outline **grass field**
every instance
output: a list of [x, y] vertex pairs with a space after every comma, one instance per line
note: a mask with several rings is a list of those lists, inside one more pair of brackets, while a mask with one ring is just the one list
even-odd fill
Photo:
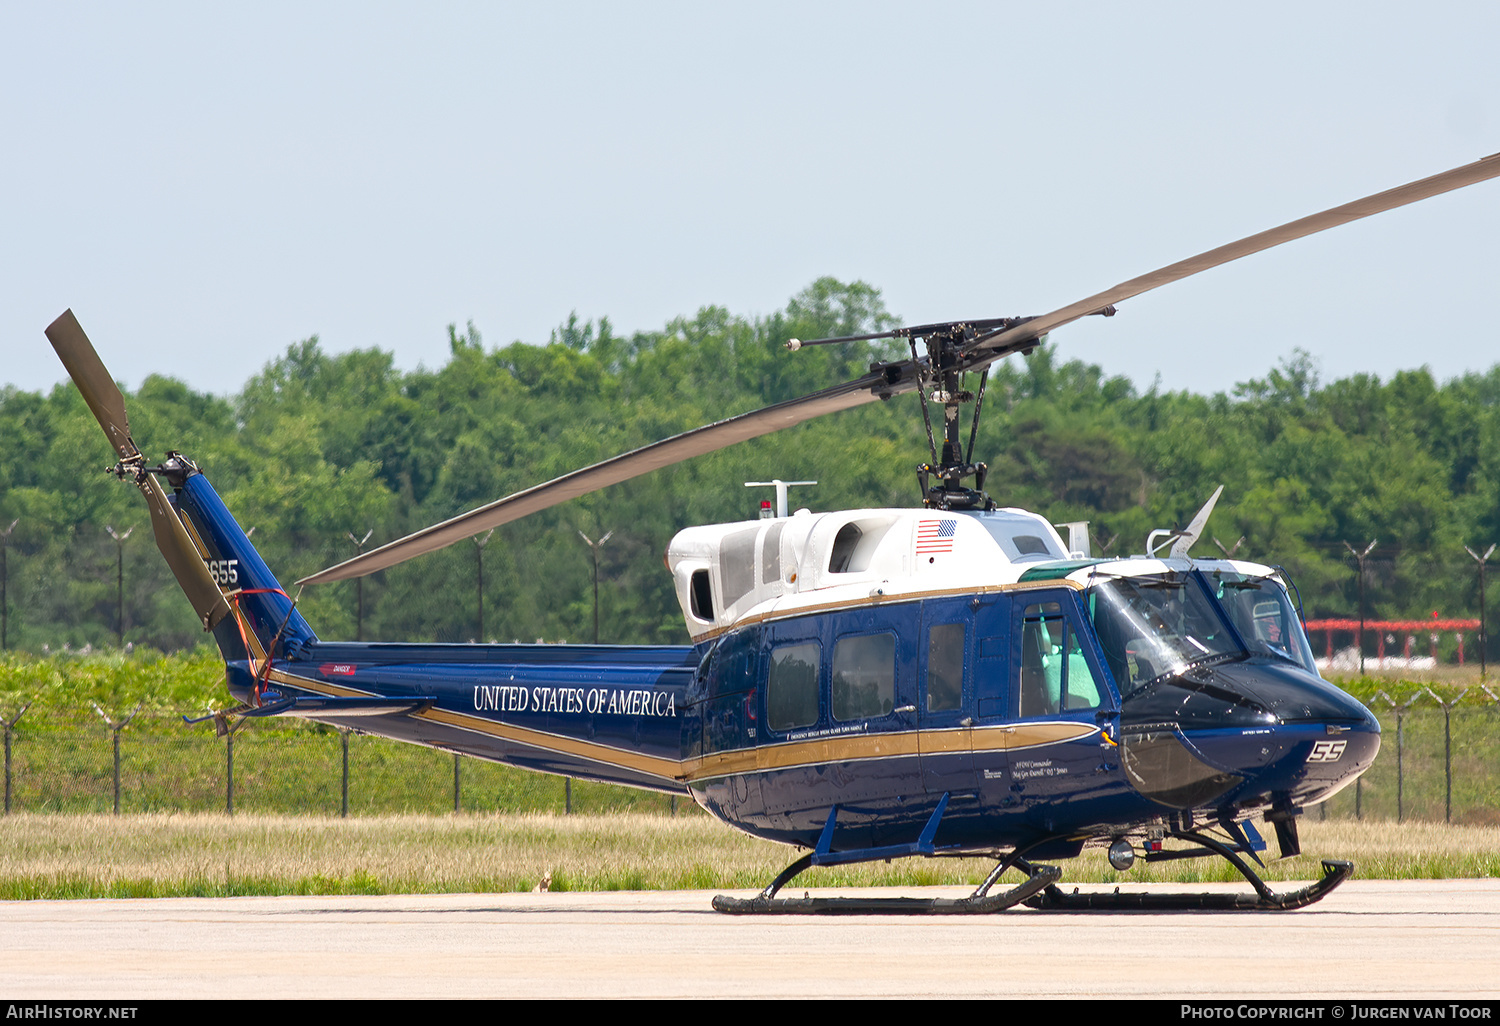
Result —
[[[796, 856], [796, 850], [745, 836], [702, 815], [687, 817], [637, 814], [403, 816], [350, 818], [152, 814], [135, 816], [10, 816], [0, 828], [0, 899], [249, 895], [503, 892], [531, 890], [547, 877], [552, 890], [759, 889]], [[1500, 828], [1309, 821], [1302, 826], [1304, 856], [1267, 864], [1268, 880], [1315, 879], [1323, 856], [1353, 859], [1359, 876], [1370, 878], [1500, 877]], [[904, 886], [979, 883], [992, 866], [982, 860], [910, 859], [891, 863], [811, 870], [793, 886]], [[1097, 851], [1062, 865], [1066, 882], [1229, 881], [1241, 878], [1221, 859], [1168, 862], [1116, 874]]]
[[[460, 814], [454, 814], [455, 759], [449, 754], [364, 736], [349, 737], [348, 819], [338, 817], [345, 797], [341, 737], [330, 729], [298, 722], [256, 723], [235, 735], [232, 817], [221, 814], [228, 801], [228, 748], [209, 726], [186, 727], [180, 716], [224, 704], [222, 665], [210, 651], [170, 657], [148, 654], [0, 658], [0, 720], [31, 704], [12, 738], [13, 814], [0, 820], [0, 898], [328, 893], [474, 892], [529, 890], [550, 873], [552, 889], [760, 888], [797, 855], [793, 850], [739, 835], [683, 799], [673, 816], [663, 795], [541, 775], [467, 758], [458, 761]], [[1373, 676], [1336, 682], [1377, 710], [1385, 732], [1381, 754], [1358, 788], [1348, 788], [1302, 821], [1304, 857], [1269, 864], [1267, 879], [1315, 879], [1321, 857], [1352, 858], [1361, 877], [1500, 877], [1500, 688], [1471, 667], [1446, 667], [1424, 679]], [[896, 863], [814, 870], [797, 881], [804, 886], [974, 884], [992, 868], [981, 861], [905, 860]], [[1231, 880], [1238, 877], [1222, 859], [1169, 862], [1117, 875], [1097, 852], [1063, 865], [1066, 881]], [[113, 817], [113, 745], [95, 702], [116, 719], [141, 708], [121, 737], [121, 813]], [[1453, 827], [1441, 825], [1448, 816], [1450, 762]], [[562, 815], [569, 785], [575, 815]]]
[[[165, 657], [149, 653], [0, 658], [0, 719], [10, 719], [31, 702], [11, 740], [13, 811], [79, 814], [110, 811], [113, 806], [113, 748], [110, 732], [93, 708], [96, 704], [116, 720], [141, 707], [121, 740], [120, 812], [127, 813], [202, 813], [226, 810], [230, 795], [227, 747], [208, 724], [185, 726], [181, 716], [225, 704], [221, 663], [211, 651]], [[1336, 681], [1376, 710], [1384, 729], [1381, 754], [1357, 790], [1349, 788], [1328, 803], [1328, 817], [1500, 826], [1500, 685], [1480, 681], [1477, 666], [1441, 667], [1415, 680], [1409, 673]], [[297, 721], [254, 721], [235, 734], [232, 808], [237, 812], [302, 815], [339, 814], [345, 801], [341, 741], [337, 731]], [[454, 763], [452, 755], [370, 737], [349, 737], [348, 812], [354, 817], [454, 811]], [[561, 780], [467, 758], [460, 760], [459, 807], [465, 811], [494, 813], [563, 812], [567, 785]], [[666, 812], [668, 799], [648, 793], [575, 781], [571, 786], [574, 812]]]

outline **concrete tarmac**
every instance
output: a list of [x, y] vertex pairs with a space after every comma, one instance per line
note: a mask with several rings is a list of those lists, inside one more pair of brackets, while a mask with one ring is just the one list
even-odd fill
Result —
[[[1500, 995], [1500, 880], [1353, 881], [1310, 908], [1287, 913], [1043, 913], [1020, 909], [984, 917], [730, 917], [710, 911], [711, 892], [645, 892], [0, 902], [0, 999], [642, 997], [1100, 997], [1249, 1000], [1450, 998], [1493, 999]], [[902, 892], [962, 896], [951, 887]]]

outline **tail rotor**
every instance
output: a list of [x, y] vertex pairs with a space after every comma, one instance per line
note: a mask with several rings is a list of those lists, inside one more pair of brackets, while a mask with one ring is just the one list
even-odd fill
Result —
[[171, 472], [169, 467], [146, 468], [144, 456], [131, 438], [124, 397], [70, 309], [50, 324], [45, 333], [120, 459], [112, 471], [123, 479], [129, 477], [142, 493], [151, 509], [154, 540], [207, 631], [212, 630], [231, 610], [204, 562], [204, 557], [190, 535], [157, 475]]

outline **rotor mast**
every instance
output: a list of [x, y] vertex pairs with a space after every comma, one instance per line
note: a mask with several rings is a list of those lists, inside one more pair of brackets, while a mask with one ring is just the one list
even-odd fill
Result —
[[[805, 346], [891, 338], [906, 339], [910, 352], [909, 370], [919, 396], [929, 444], [930, 461], [919, 464], [916, 469], [925, 507], [946, 510], [986, 510], [995, 508], [995, 502], [983, 491], [988, 464], [972, 460], [991, 357], [978, 361], [971, 358], [977, 344], [1028, 319], [1017, 317], [950, 322], [904, 327], [878, 333], [803, 341], [792, 338], [786, 348], [795, 351]], [[962, 442], [961, 406], [973, 403], [967, 447]], [[980, 382], [976, 392], [963, 388], [963, 375], [979, 363]], [[929, 403], [942, 406], [941, 431], [935, 436]], [[1016, 349], [1028, 354], [1040, 340], [1036, 339]], [[918, 357], [919, 343], [925, 349], [926, 357]], [[975, 480], [972, 489], [963, 483], [971, 477]]]
[[[963, 388], [963, 370], [958, 365], [963, 343], [973, 338], [977, 331], [972, 324], [952, 324], [923, 338], [928, 355], [926, 373], [916, 360], [916, 338], [909, 340], [922, 385], [918, 390], [928, 437], [931, 461], [916, 466], [925, 507], [946, 510], [986, 510], [995, 508], [995, 502], [983, 491], [988, 464], [973, 462], [973, 452], [989, 369], [982, 369], [977, 393]], [[941, 450], [934, 439], [928, 401], [942, 405], [943, 420]], [[966, 450], [960, 445], [961, 407], [971, 402], [975, 404], [970, 420], [969, 442]], [[970, 477], [974, 477], [974, 488], [968, 488], [963, 482]]]

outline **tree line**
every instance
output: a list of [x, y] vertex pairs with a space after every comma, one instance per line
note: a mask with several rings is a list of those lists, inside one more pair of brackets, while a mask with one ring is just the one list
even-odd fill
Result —
[[[874, 361], [904, 357], [906, 349], [881, 340], [786, 351], [786, 340], [866, 333], [896, 324], [872, 286], [823, 278], [767, 317], [745, 317], [711, 306], [652, 331], [618, 335], [608, 320], [560, 324], [545, 344], [486, 345], [475, 325], [449, 327], [450, 356], [442, 368], [402, 371], [379, 349], [328, 354], [315, 337], [292, 345], [233, 396], [212, 396], [156, 375], [127, 395], [133, 435], [152, 459], [177, 448], [198, 462], [284, 584], [351, 555], [368, 532], [367, 548], [582, 466], [690, 428], [857, 377]], [[1500, 541], [1500, 365], [1439, 384], [1424, 368], [1382, 379], [1362, 373], [1323, 383], [1311, 357], [1296, 351], [1263, 377], [1211, 396], [1141, 386], [1043, 346], [992, 368], [975, 455], [990, 465], [986, 489], [1002, 504], [1038, 510], [1055, 522], [1089, 520], [1096, 555], [1140, 553], [1151, 528], [1183, 526], [1219, 483], [1226, 489], [1195, 555], [1220, 552], [1284, 566], [1297, 583], [1308, 617], [1357, 615], [1357, 581], [1348, 548], [1374, 542], [1365, 582], [1371, 617], [1478, 616], [1477, 565], [1464, 551]], [[761, 496], [741, 483], [773, 477], [818, 480], [795, 500], [816, 509], [913, 505], [918, 499], [915, 467], [928, 453], [917, 397], [910, 395], [825, 418], [627, 482], [498, 529], [483, 548], [468, 541], [366, 579], [307, 589], [300, 606], [323, 638], [396, 640], [592, 640], [594, 555], [585, 541], [613, 532], [599, 552], [601, 641], [678, 644], [686, 639], [661, 553], [683, 526], [752, 518]], [[129, 642], [168, 651], [194, 647], [204, 638], [159, 556], [138, 493], [101, 472], [111, 453], [77, 391], [67, 383], [46, 394], [0, 389], [0, 532], [15, 524], [3, 541], [4, 644], [34, 652]], [[483, 635], [479, 623], [479, 559], [483, 559]]]

